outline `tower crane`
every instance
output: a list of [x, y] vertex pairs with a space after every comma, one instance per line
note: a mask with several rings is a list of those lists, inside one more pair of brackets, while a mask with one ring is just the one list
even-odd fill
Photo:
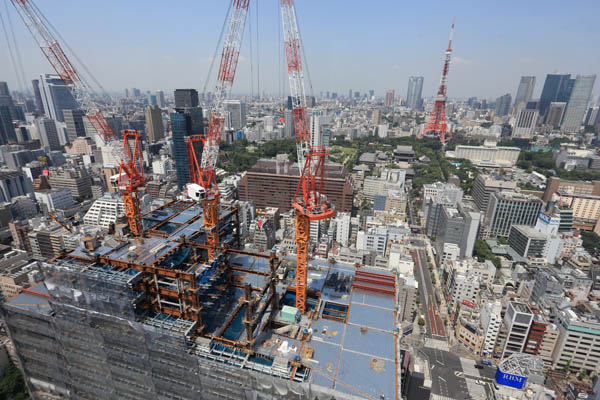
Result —
[[296, 307], [303, 315], [306, 310], [307, 287], [308, 251], [310, 236], [310, 222], [331, 218], [335, 211], [324, 195], [325, 175], [325, 158], [328, 154], [324, 145], [311, 146], [311, 134], [308, 128], [306, 99], [302, 63], [301, 42], [294, 5], [294, 0], [280, 0], [284, 37], [284, 45], [287, 59], [293, 117], [297, 146], [298, 164], [301, 174], [293, 200], [293, 207], [296, 211], [296, 232], [297, 254], [296, 283]]
[[91, 95], [93, 91], [89, 84], [85, 81], [66, 55], [57, 39], [47, 25], [47, 20], [32, 0], [10, 0], [47, 59], [65, 85], [69, 86], [76, 102], [85, 113], [92, 126], [105, 144], [110, 147], [114, 158], [118, 160], [120, 165], [119, 186], [123, 196], [126, 213], [131, 232], [135, 235], [140, 235], [142, 230], [139, 209], [139, 200], [136, 190], [150, 179], [143, 177], [141, 154], [141, 135], [134, 130], [125, 131], [123, 144], [116, 138], [113, 130], [104, 116], [99, 106]]
[[[204, 135], [192, 135], [187, 138], [190, 175], [190, 183], [187, 188], [189, 195], [193, 193], [192, 197], [200, 200], [203, 208], [204, 226], [207, 233], [207, 239], [209, 259], [214, 259], [216, 249], [219, 245], [219, 234], [217, 226], [219, 221], [220, 205], [220, 195], [216, 180], [215, 172], [220, 142], [224, 131], [225, 113], [224, 102], [230, 94], [234, 79], [250, 0], [233, 0], [226, 33], [224, 40], [214, 97], [211, 107], [207, 130]], [[202, 142], [203, 148], [201, 159], [197, 158], [195, 146], [198, 142]]]

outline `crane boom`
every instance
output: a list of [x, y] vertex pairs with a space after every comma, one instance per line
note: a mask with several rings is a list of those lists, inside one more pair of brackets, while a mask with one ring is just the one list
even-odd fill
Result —
[[42, 51], [65, 85], [70, 86], [75, 100], [81, 109], [86, 113], [87, 117], [99, 136], [110, 149], [114, 159], [118, 160], [120, 168], [119, 180], [119, 188], [123, 196], [126, 214], [131, 232], [136, 236], [141, 234], [142, 228], [140, 214], [139, 199], [136, 192], [139, 187], [146, 183], [148, 179], [144, 177], [141, 154], [141, 134], [134, 130], [125, 130], [123, 144], [116, 138], [112, 129], [91, 94], [92, 90], [82, 77], [66, 55], [59, 43], [45, 23], [46, 18], [31, 0], [10, 0]]
[[301, 41], [294, 4], [294, 0], [280, 0], [285, 49], [288, 66], [288, 73], [292, 102], [294, 126], [296, 137], [299, 170], [300, 177], [293, 201], [293, 207], [296, 211], [296, 232], [297, 254], [296, 281], [296, 308], [303, 314], [306, 310], [307, 288], [308, 255], [310, 239], [310, 222], [331, 218], [335, 212], [323, 193], [325, 185], [325, 159], [328, 154], [324, 146], [320, 145], [311, 145], [311, 136], [307, 121], [307, 111], [303, 70], [302, 66]]
[[[207, 232], [208, 255], [210, 260], [214, 258], [214, 252], [219, 243], [219, 234], [217, 230], [219, 219], [220, 207], [219, 203], [220, 195], [216, 180], [215, 171], [221, 138], [224, 130], [225, 116], [225, 110], [224, 101], [228, 98], [234, 81], [247, 14], [250, 0], [232, 0], [231, 9], [222, 51], [220, 64], [213, 102], [211, 106], [207, 130], [204, 135], [193, 135], [188, 138], [188, 153], [191, 184], [200, 186], [204, 193], [202, 203], [204, 222], [204, 226]], [[200, 160], [197, 159], [194, 143], [203, 142], [203, 151]]]
[[107, 143], [114, 139], [114, 132], [106, 120], [102, 112], [94, 100], [91, 95], [92, 90], [81, 77], [76, 69], [63, 51], [59, 43], [44, 22], [45, 18], [31, 0], [10, 0], [23, 21], [39, 46], [43, 53], [64, 83], [70, 86], [75, 100], [80, 107], [87, 115], [90, 122], [104, 142]]

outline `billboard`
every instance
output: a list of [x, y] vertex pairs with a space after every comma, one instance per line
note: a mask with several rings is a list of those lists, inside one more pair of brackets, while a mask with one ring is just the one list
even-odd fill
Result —
[[540, 212], [538, 216], [538, 219], [545, 223], [549, 224], [551, 221], [551, 216], [543, 212]]
[[495, 376], [496, 383], [518, 389], [522, 389], [525, 382], [527, 378], [526, 377], [510, 374], [502, 371], [501, 368], [497, 368]]

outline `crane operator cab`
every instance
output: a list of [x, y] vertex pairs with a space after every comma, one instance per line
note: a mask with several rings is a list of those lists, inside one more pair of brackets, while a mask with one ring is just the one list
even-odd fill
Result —
[[186, 185], [187, 193], [187, 194], [189, 198], [195, 201], [201, 201], [205, 199], [206, 199], [206, 190], [201, 186], [197, 184], [191, 183]]

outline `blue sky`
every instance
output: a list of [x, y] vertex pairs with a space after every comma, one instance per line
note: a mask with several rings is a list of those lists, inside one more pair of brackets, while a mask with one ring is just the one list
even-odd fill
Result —
[[[453, 62], [450, 69], [448, 91], [450, 97], [463, 98], [474, 96], [493, 99], [507, 92], [515, 96], [520, 75], [535, 75], [537, 79], [535, 95], [539, 95], [546, 72], [598, 73], [600, 69], [600, 29], [596, 21], [600, 12], [600, 2], [583, 0], [569, 4], [562, 1], [426, 1], [409, 2], [394, 0], [296, 0], [296, 7], [315, 94], [331, 90], [345, 95], [349, 88], [363, 92], [373, 88], [379, 96], [392, 87], [400, 97], [405, 95], [409, 75], [425, 76], [424, 97], [433, 96], [438, 84], [452, 16], [456, 17]], [[159, 89], [167, 91], [180, 87], [193, 87], [202, 91], [228, 5], [226, 0], [180, 0], [176, 1], [140, 0], [35, 0], [38, 6], [105, 87], [111, 91], [133, 86], [152, 91]], [[268, 93], [287, 92], [287, 77], [283, 68], [286, 60], [279, 57], [280, 31], [279, 0], [251, 0], [251, 8], [233, 93], [250, 93], [252, 80], [257, 91], [257, 58], [260, 71], [260, 88]], [[15, 30], [28, 82], [40, 73], [52, 71], [13, 8], [9, 6], [10, 16]], [[3, 33], [0, 39], [0, 54], [4, 55], [0, 64], [0, 80], [8, 81], [12, 89], [19, 89], [10, 63]], [[253, 56], [250, 55], [249, 27], [252, 31]], [[213, 71], [208, 88], [213, 88], [217, 71]], [[253, 61], [254, 79], [250, 79], [251, 57]], [[2, 15], [6, 18], [5, 4], [0, 4]], [[257, 24], [259, 53], [257, 57]]]

